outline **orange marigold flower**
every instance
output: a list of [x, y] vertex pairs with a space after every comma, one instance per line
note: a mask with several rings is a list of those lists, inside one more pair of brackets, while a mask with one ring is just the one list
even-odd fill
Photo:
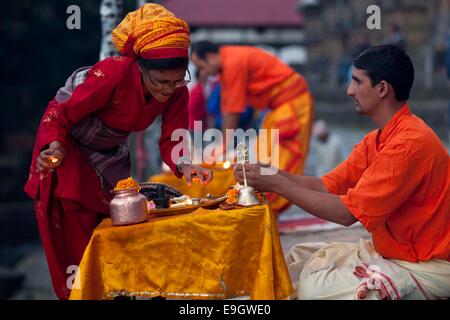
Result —
[[227, 193], [226, 195], [227, 195], [226, 203], [229, 204], [233, 204], [237, 203], [238, 199], [238, 190], [234, 189], [229, 189]]
[[115, 188], [113, 189], [116, 190], [129, 189], [134, 188], [138, 188], [139, 186], [139, 184], [131, 177], [129, 177], [129, 178], [121, 180], [117, 183]]

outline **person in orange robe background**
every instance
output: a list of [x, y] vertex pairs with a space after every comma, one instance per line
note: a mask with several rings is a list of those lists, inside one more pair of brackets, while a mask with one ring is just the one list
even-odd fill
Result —
[[[220, 81], [222, 86], [221, 99], [221, 108], [223, 117], [222, 130], [225, 136], [225, 129], [237, 129], [240, 113], [244, 112], [247, 104], [256, 109], [271, 108], [262, 123], [261, 129], [279, 129], [279, 143], [267, 146], [268, 150], [261, 151], [271, 157], [277, 151], [279, 156], [279, 168], [293, 174], [303, 174], [309, 145], [313, 120], [313, 99], [305, 79], [275, 56], [257, 47], [245, 46], [219, 46], [208, 41], [201, 41], [192, 45], [191, 54], [191, 60], [199, 69], [204, 70], [211, 75], [220, 74]], [[275, 213], [280, 213], [290, 205], [289, 201], [276, 194], [272, 193], [267, 195], [270, 205]], [[261, 144], [258, 148], [266, 148]]]
[[[357, 112], [370, 117], [378, 127], [357, 144], [348, 158], [335, 169], [320, 178], [291, 175], [283, 171], [268, 177], [260, 174], [261, 165], [248, 165], [246, 169], [248, 182], [258, 190], [277, 192], [313, 215], [348, 227], [358, 221], [372, 234], [372, 241], [361, 239], [359, 244], [349, 243], [331, 243], [299, 244], [289, 251], [287, 260], [298, 299], [433, 299], [450, 297], [450, 160], [447, 150], [437, 135], [419, 118], [412, 113], [407, 102], [414, 79], [414, 67], [409, 57], [401, 48], [391, 45], [384, 45], [371, 48], [363, 52], [354, 62], [353, 77], [346, 93], [355, 101]], [[235, 176], [238, 181], [243, 181], [242, 167], [235, 167]]]
[[185, 176], [189, 181], [196, 174], [205, 182], [212, 180], [212, 171], [186, 162], [182, 158], [172, 159], [172, 150], [179, 141], [170, 141], [173, 130], [188, 128], [188, 115], [187, 108], [189, 96], [185, 78], [188, 64], [189, 30], [188, 24], [158, 4], [146, 4], [136, 11], [129, 13], [113, 32], [113, 41], [121, 56], [108, 58], [99, 62], [92, 67], [79, 69], [72, 75], [49, 104], [44, 114], [36, 138], [29, 176], [24, 191], [34, 200], [37, 219], [43, 246], [45, 250], [54, 289], [58, 298], [67, 299], [70, 293], [69, 278], [80, 261], [93, 231], [103, 217], [109, 214], [110, 191], [119, 180], [129, 177], [130, 173], [129, 151], [127, 141], [130, 133], [143, 130], [151, 124], [157, 115], [162, 114], [162, 132], [159, 145], [162, 158], [178, 178]]

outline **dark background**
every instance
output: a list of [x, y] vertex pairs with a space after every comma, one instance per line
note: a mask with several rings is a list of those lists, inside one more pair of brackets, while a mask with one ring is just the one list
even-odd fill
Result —
[[[78, 67], [95, 64], [99, 58], [101, 31], [99, 8], [100, 1], [82, 0], [17, 0], [0, 2], [0, 71], [0, 92], [2, 112], [0, 119], [0, 176], [2, 180], [0, 191], [0, 299], [7, 297], [23, 280], [23, 275], [11, 272], [18, 261], [40, 242], [38, 231], [33, 211], [33, 204], [23, 190], [28, 174], [36, 131], [46, 106], [71, 73]], [[78, 5], [81, 9], [81, 30], [69, 30], [65, 24], [70, 15], [65, 12], [70, 5]], [[130, 11], [127, 6], [135, 6], [135, 1], [124, 1], [124, 12]]]
[[[0, 49], [0, 95], [2, 102], [2, 113], [0, 127], [0, 174], [3, 179], [8, 179], [8, 186], [4, 185], [0, 193], [0, 201], [25, 199], [26, 195], [22, 192], [18, 192], [18, 185], [23, 186], [27, 176], [31, 153], [37, 128], [48, 102], [52, 99], [59, 87], [63, 85], [66, 79], [75, 69], [96, 63], [99, 57], [101, 30], [99, 8], [100, 1], [84, 0], [16, 0], [16, 1], [0, 1], [0, 10], [1, 14], [0, 25], [1, 44]], [[66, 22], [70, 15], [65, 12], [70, 5], [78, 5], [81, 9], [81, 29], [68, 30]], [[135, 1], [124, 1], [124, 13], [129, 11], [135, 6]]]

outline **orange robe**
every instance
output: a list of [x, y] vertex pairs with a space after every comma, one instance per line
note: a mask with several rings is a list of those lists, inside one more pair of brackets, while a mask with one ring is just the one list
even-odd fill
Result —
[[366, 228], [372, 235], [375, 250], [385, 258], [396, 259], [413, 262], [435, 259], [450, 260], [450, 160], [444, 145], [431, 129], [419, 118], [412, 114], [408, 105], [404, 105], [381, 131], [377, 130], [370, 132], [354, 149], [348, 159], [331, 172], [321, 178], [330, 193], [337, 194], [348, 209]]
[[[260, 145], [259, 148], [268, 148], [260, 153], [271, 157], [276, 151], [279, 155], [278, 168], [293, 174], [303, 174], [310, 138], [313, 119], [313, 100], [308, 88], [306, 80], [278, 58], [273, 55], [255, 47], [245, 46], [225, 46], [220, 49], [220, 56], [222, 68], [220, 81], [222, 85], [221, 107], [223, 113], [242, 113], [248, 105], [258, 109], [268, 108], [272, 109], [265, 118], [261, 127], [268, 130], [268, 146]], [[289, 201], [278, 195], [271, 193], [267, 196], [274, 212], [279, 213], [290, 205]], [[270, 129], [279, 129], [279, 142], [270, 144]], [[259, 157], [259, 160], [266, 162], [263, 158]]]

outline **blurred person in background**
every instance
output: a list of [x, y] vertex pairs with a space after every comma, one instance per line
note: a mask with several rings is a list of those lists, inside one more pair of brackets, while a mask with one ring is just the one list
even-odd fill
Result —
[[352, 80], [352, 73], [353, 67], [352, 62], [364, 51], [371, 47], [371, 44], [369, 39], [367, 35], [363, 33], [360, 33], [356, 35], [355, 42], [354, 46], [351, 48], [350, 53], [350, 64], [348, 65], [347, 74], [347, 78], [345, 84], [348, 85]]
[[[225, 138], [226, 129], [237, 129], [241, 114], [249, 105], [258, 110], [270, 108], [262, 124], [261, 129], [276, 129], [279, 133], [279, 142], [274, 142], [272, 152], [279, 152], [279, 168], [294, 174], [303, 174], [308, 151], [313, 119], [313, 97], [309, 90], [307, 81], [299, 74], [275, 56], [260, 48], [249, 46], [219, 46], [209, 41], [202, 41], [193, 44], [191, 52], [191, 60], [197, 68], [205, 70], [210, 76], [220, 74], [221, 94], [222, 130]], [[287, 200], [271, 192], [267, 197], [272, 208], [277, 215], [291, 204]], [[266, 150], [262, 152], [270, 157], [270, 153]], [[264, 149], [269, 147], [261, 145], [257, 147]], [[227, 144], [225, 140], [224, 150]]]
[[208, 123], [207, 103], [208, 97], [206, 96], [205, 87], [208, 79], [208, 75], [203, 71], [196, 69], [196, 82], [190, 91], [189, 104], [188, 102], [189, 122], [189, 129], [192, 134], [194, 131], [194, 121], [200, 121], [202, 125], [202, 132], [209, 128]]
[[405, 36], [400, 27], [397, 23], [392, 23], [391, 26], [391, 32], [390, 36], [388, 40], [388, 43], [395, 45], [403, 49], [404, 51], [406, 48], [406, 40]]
[[337, 134], [331, 132], [327, 124], [324, 120], [319, 120], [314, 123], [313, 130], [313, 136], [315, 139], [312, 145], [314, 149], [315, 154], [316, 158], [315, 167], [315, 176], [320, 177], [336, 168], [344, 159], [342, 148], [343, 143]]
[[[215, 128], [221, 130], [223, 121], [222, 122], [221, 99], [221, 86], [219, 81], [212, 91], [207, 105], [208, 109], [208, 113], [212, 116]], [[254, 113], [255, 113], [253, 108], [249, 106], [246, 106], [245, 110], [239, 114], [239, 120], [238, 124], [236, 128], [240, 128], [245, 130], [251, 127], [253, 119]]]

